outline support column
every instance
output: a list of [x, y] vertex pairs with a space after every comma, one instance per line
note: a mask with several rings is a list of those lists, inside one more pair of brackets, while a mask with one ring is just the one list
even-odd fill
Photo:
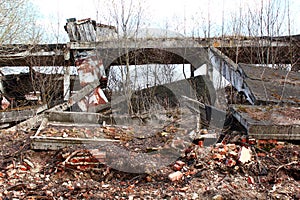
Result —
[[195, 68], [191, 63], [190, 65], [190, 72], [191, 76], [189, 77], [193, 78], [194, 76]]
[[70, 66], [65, 66], [64, 69], [64, 101], [68, 101], [70, 97]]
[[207, 64], [206, 67], [206, 75], [208, 75], [208, 78], [209, 76], [210, 81], [214, 82], [213, 71], [213, 66], [211, 64]]
[[3, 81], [2, 80], [4, 79], [4, 75], [0, 70], [0, 93], [5, 93], [3, 85]]

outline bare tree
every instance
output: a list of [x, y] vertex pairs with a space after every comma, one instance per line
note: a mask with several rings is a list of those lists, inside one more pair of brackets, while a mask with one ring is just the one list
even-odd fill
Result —
[[[42, 14], [38, 12], [30, 0], [22, 0], [18, 1], [8, 0], [0, 1], [0, 44], [4, 46], [0, 49], [0, 53], [4, 55], [2, 59], [6, 59], [6, 56], [17, 54], [22, 56], [22, 62], [23, 68], [29, 67], [29, 72], [25, 74], [20, 74], [8, 76], [1, 79], [5, 87], [2, 90], [3, 95], [8, 97], [15, 98], [14, 102], [15, 106], [23, 106], [29, 104], [31, 105], [36, 103], [27, 100], [30, 95], [36, 96], [38, 100], [37, 103], [47, 104], [49, 107], [55, 105], [63, 99], [62, 96], [63, 76], [58, 71], [61, 67], [56, 66], [56, 61], [61, 59], [57, 57], [61, 48], [57, 45], [36, 45], [47, 40], [49, 35], [43, 33], [43, 28], [37, 23], [38, 17]], [[47, 53], [47, 51], [56, 53], [52, 57], [37, 56], [41, 53]], [[59, 41], [57, 33], [59, 30], [52, 35], [57, 36], [55, 41]], [[14, 67], [13, 58], [10, 64]], [[42, 68], [36, 66], [42, 66], [45, 70], [38, 70]], [[1, 65], [7, 62], [4, 61]], [[49, 29], [47, 33], [51, 32]], [[58, 27], [60, 24], [58, 21]]]
[[119, 62], [125, 69], [120, 69], [123, 88], [123, 92], [128, 104], [129, 111], [132, 110], [130, 100], [132, 93], [132, 87], [133, 80], [131, 80], [131, 73], [129, 68], [131, 59], [130, 50], [128, 44], [130, 39], [136, 39], [138, 31], [140, 27], [142, 22], [143, 10], [142, 1], [126, 0], [115, 0], [107, 2], [110, 16], [112, 20], [112, 23], [116, 25], [117, 29], [117, 40], [118, 48], [120, 48], [119, 53]]
[[[243, 60], [248, 59], [247, 63], [260, 63], [263, 65], [269, 66], [271, 65], [275, 67], [278, 62], [278, 56], [283, 52], [279, 52], [277, 47], [274, 42], [274, 37], [280, 36], [284, 34], [288, 34], [287, 27], [285, 27], [287, 15], [286, 14], [288, 10], [287, 0], [285, 1], [281, 1], [277, 0], [271, 1], [260, 0], [255, 6], [247, 5], [249, 6], [241, 6], [238, 12], [232, 14], [232, 21], [231, 25], [233, 28], [231, 34], [236, 42], [237, 47], [236, 52], [235, 59], [234, 59], [236, 63], [240, 62], [241, 56], [244, 55]], [[243, 41], [247, 36], [252, 42], [252, 47], [248, 48], [247, 52], [240, 52], [238, 47], [243, 46]]]
[[37, 25], [36, 21], [37, 17], [37, 12], [34, 7], [29, 0], [21, 0], [17, 1], [11, 0], [5, 0], [0, 2], [0, 44], [24, 43], [38, 43], [41, 39], [41, 28]]

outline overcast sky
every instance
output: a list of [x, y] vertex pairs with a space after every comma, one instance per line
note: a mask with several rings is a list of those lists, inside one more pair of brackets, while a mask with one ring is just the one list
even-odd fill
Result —
[[[222, 24], [222, 17], [223, 15], [226, 22], [232, 20], [232, 13], [238, 13], [240, 9], [250, 8], [259, 10], [261, 2], [274, 1], [272, 0], [143, 0], [144, 16], [144, 26], [155, 28], [166, 28], [183, 33], [190, 34], [192, 29], [193, 29], [202, 25], [204, 20], [206, 25], [207, 18], [210, 16], [212, 27], [212, 32], [220, 32]], [[42, 15], [38, 23], [44, 24], [53, 31], [57, 31], [58, 28], [61, 35], [65, 35], [63, 28], [66, 22], [66, 19], [74, 17], [78, 19], [90, 18], [102, 23], [110, 23], [105, 18], [108, 14], [107, 8], [104, 0], [50, 0], [32, 0]], [[299, 34], [299, 30], [298, 26], [300, 21], [300, 0], [289, 0], [292, 25], [291, 30], [293, 34]], [[277, 0], [283, 8], [285, 0]], [[288, 16], [285, 12], [284, 15]]]

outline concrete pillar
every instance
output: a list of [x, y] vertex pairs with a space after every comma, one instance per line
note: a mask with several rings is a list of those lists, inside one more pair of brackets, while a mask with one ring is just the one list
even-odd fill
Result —
[[195, 68], [191, 63], [190, 68], [191, 77], [194, 77]]
[[70, 96], [70, 91], [71, 93], [70, 88], [70, 66], [65, 66], [64, 69], [64, 100], [67, 101], [69, 100]]
[[213, 66], [211, 64], [207, 64], [206, 67], [206, 73], [210, 80], [211, 81], [213, 82], [214, 81], [213, 72]]
[[5, 93], [3, 85], [3, 81], [2, 80], [4, 76], [0, 75], [0, 93]]

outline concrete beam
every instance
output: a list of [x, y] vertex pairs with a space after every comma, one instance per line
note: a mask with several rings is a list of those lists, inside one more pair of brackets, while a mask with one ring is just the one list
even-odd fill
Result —
[[225, 79], [231, 83], [233, 87], [235, 87], [238, 91], [239, 92], [243, 92], [245, 95], [247, 99], [251, 104], [255, 104], [256, 100], [256, 99], [252, 92], [248, 86], [244, 81], [245, 76], [246, 76], [242, 69], [235, 63], [220, 51], [217, 49], [213, 47], [212, 47], [208, 49], [208, 53], [211, 63], [211, 64], [216, 70], [220, 72], [220, 73]]
[[0, 123], [6, 123], [15, 122], [19, 122], [35, 116], [36, 115], [47, 109], [47, 105], [43, 105], [35, 108], [15, 110], [5, 111], [0, 112]]
[[68, 59], [69, 51], [67, 44], [43, 44], [31, 45], [16, 44], [12, 45], [2, 45], [0, 48], [0, 66], [65, 66], [70, 64], [70, 60]]
[[51, 112], [48, 112], [47, 115], [48, 120], [51, 121], [64, 122], [78, 124], [90, 123], [91, 124], [101, 124], [105, 121], [106, 124], [112, 124], [113, 122], [113, 118], [108, 116], [103, 115], [98, 113], [76, 112], [68, 112], [55, 111]]

